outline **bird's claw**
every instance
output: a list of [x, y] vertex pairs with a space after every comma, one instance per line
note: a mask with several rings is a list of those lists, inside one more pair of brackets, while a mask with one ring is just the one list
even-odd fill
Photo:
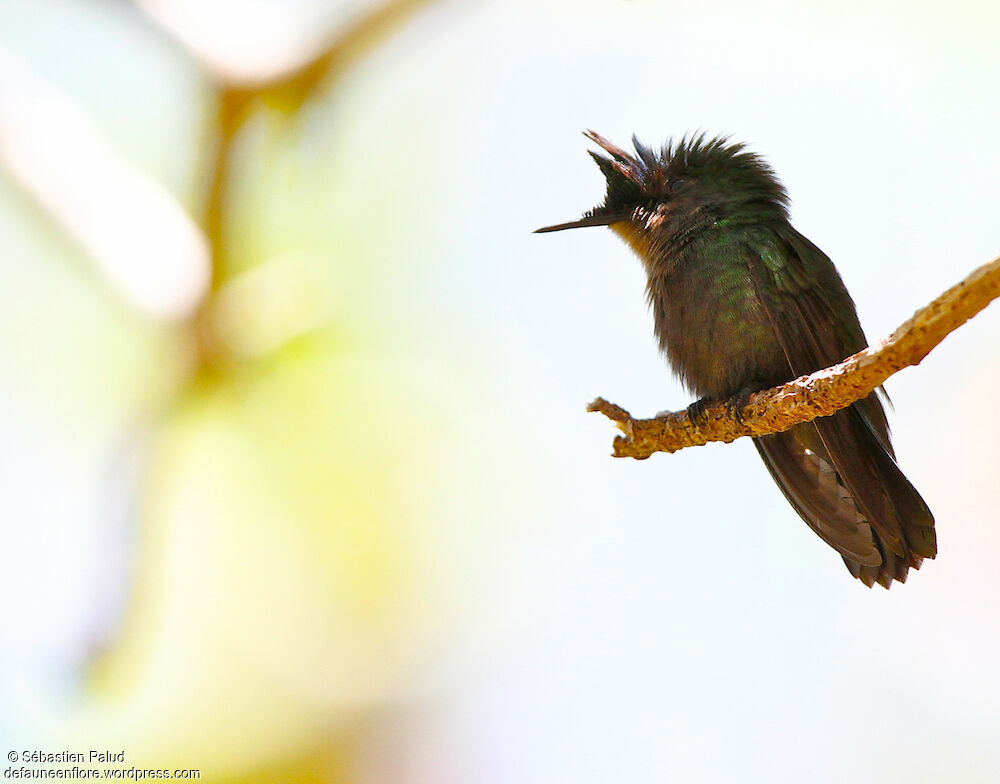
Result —
[[686, 410], [689, 419], [692, 424], [697, 425], [697, 420], [702, 417], [706, 408], [712, 402], [705, 398], [700, 398], [689, 405]]
[[728, 413], [733, 419], [741, 425], [745, 424], [743, 416], [743, 412], [749, 403], [752, 395], [760, 390], [755, 386], [745, 388], [725, 401], [725, 405]]

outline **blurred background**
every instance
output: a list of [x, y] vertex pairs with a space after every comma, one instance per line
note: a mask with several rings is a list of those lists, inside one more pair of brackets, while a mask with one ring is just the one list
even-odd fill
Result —
[[690, 403], [656, 352], [639, 263], [604, 229], [533, 237], [535, 227], [576, 217], [604, 196], [580, 130], [591, 127], [622, 144], [633, 131], [653, 144], [695, 129], [732, 134], [766, 156], [791, 190], [794, 223], [837, 262], [871, 339], [882, 338], [920, 306], [998, 253], [1000, 20], [994, 3], [591, 0], [0, 0], [0, 744], [6, 749], [125, 751], [128, 766], [200, 769], [204, 781], [393, 784], [600, 782], [995, 782], [1000, 775], [999, 422], [983, 412], [999, 382], [1000, 309], [993, 306], [888, 385], [899, 462], [936, 513], [941, 555], [892, 591], [865, 589], [791, 511], [747, 441], [633, 461], [609, 458], [614, 429], [584, 406], [600, 394], [643, 416]]

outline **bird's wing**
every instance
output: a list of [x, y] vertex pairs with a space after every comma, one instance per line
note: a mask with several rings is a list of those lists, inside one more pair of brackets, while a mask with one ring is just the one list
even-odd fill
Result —
[[[867, 347], [868, 343], [856, 314], [856, 306], [831, 260], [813, 243], [787, 224], [775, 230], [789, 264], [796, 272], [796, 281], [790, 281], [786, 293], [795, 299], [806, 318], [810, 318], [814, 331], [820, 336], [818, 349], [813, 357], [800, 356], [800, 360], [809, 365], [808, 358], [818, 363], [808, 371], [793, 370], [797, 373], [810, 373], [838, 362]], [[886, 451], [894, 458], [887, 419], [878, 394], [872, 394], [855, 404]], [[878, 391], [888, 401], [888, 397], [880, 387]]]
[[[870, 568], [867, 576], [886, 583], [905, 577], [907, 566], [919, 566], [920, 556], [933, 557], [936, 551], [932, 514], [894, 462], [884, 410], [874, 392], [865, 399], [829, 417], [822, 417], [774, 445], [763, 439], [759, 445], [766, 464], [799, 514], [847, 560], [852, 572], [865, 579], [856, 569]], [[788, 226], [767, 230], [771, 235], [749, 253], [751, 277], [793, 374], [803, 375], [836, 363], [867, 345], [853, 303], [833, 264], [817, 247]], [[872, 543], [881, 554], [882, 567], [872, 571]], [[852, 516], [846, 502], [848, 495], [859, 513]], [[819, 435], [814, 444], [809, 432]]]
[[796, 512], [825, 542], [853, 562], [867, 566], [880, 566], [883, 559], [873, 538], [871, 527], [858, 510], [851, 495], [843, 484], [826, 451], [815, 427], [808, 423], [783, 432], [755, 439], [754, 443], [774, 480]]

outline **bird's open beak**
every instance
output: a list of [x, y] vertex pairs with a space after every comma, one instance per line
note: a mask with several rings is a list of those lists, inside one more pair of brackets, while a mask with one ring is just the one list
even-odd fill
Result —
[[604, 214], [598, 215], [587, 216], [578, 220], [544, 227], [538, 229], [533, 233], [546, 233], [568, 229], [595, 226], [606, 226], [621, 221], [628, 220], [631, 214]]

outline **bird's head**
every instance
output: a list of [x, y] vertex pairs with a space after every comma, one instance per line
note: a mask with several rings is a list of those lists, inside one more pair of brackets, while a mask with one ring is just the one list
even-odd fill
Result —
[[608, 154], [590, 153], [606, 178], [607, 190], [604, 202], [577, 220], [538, 229], [539, 233], [592, 226], [609, 226], [631, 244], [644, 259], [655, 253], [676, 250], [710, 227], [787, 220], [787, 194], [773, 171], [761, 157], [724, 137], [707, 138], [702, 134], [667, 143], [659, 150], [654, 150], [633, 137], [634, 154], [625, 151], [591, 130], [584, 134]]

